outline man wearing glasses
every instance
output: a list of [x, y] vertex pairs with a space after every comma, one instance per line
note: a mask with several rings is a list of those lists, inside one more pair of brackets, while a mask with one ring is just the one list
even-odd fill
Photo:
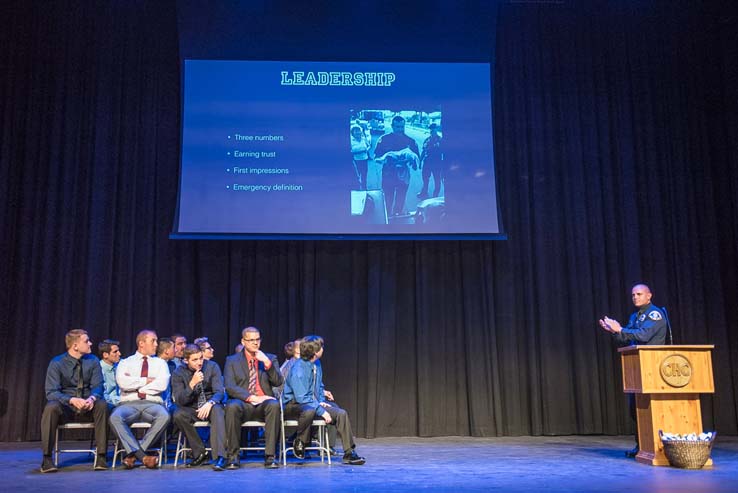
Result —
[[208, 337], [199, 337], [192, 342], [199, 347], [203, 353], [204, 360], [209, 360], [213, 359], [214, 355], [214, 350], [213, 346], [209, 343]]
[[241, 424], [246, 421], [255, 420], [265, 422], [265, 468], [277, 468], [278, 464], [275, 459], [276, 446], [280, 425], [280, 406], [274, 395], [273, 388], [281, 386], [284, 381], [280, 372], [276, 355], [263, 353], [260, 349], [261, 335], [256, 327], [246, 327], [242, 332], [243, 351], [230, 356], [226, 360], [224, 374], [226, 392], [230, 398], [226, 405], [226, 426], [228, 463], [226, 468], [230, 470], [239, 468], [239, 454], [241, 430]]

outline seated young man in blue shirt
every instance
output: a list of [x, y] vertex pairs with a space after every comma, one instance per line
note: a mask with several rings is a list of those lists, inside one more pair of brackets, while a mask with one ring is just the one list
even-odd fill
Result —
[[323, 354], [323, 348], [319, 341], [306, 338], [300, 342], [300, 359], [294, 363], [287, 377], [283, 399], [285, 406], [285, 417], [298, 416], [298, 435], [293, 444], [295, 456], [299, 458], [304, 458], [305, 443], [309, 442], [310, 424], [314, 416], [324, 419], [326, 423], [336, 426], [342, 439], [344, 452], [342, 463], [352, 465], [361, 465], [365, 463], [365, 459], [356, 453], [349, 419], [346, 411], [327, 402], [322, 392], [322, 374], [319, 375], [318, 368], [315, 363]]

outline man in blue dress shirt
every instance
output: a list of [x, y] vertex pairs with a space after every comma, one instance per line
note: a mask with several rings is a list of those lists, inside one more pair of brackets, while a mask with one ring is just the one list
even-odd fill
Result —
[[[322, 338], [318, 336], [307, 336], [300, 342], [300, 360], [294, 363], [288, 375], [284, 393], [285, 415], [299, 415], [298, 422], [298, 435], [293, 444], [296, 457], [304, 456], [304, 447], [308, 440], [309, 426], [307, 420], [307, 414], [309, 410], [314, 410], [315, 416], [325, 420], [327, 424], [335, 426], [342, 439], [344, 453], [342, 463], [350, 465], [361, 465], [365, 464], [365, 459], [356, 453], [350, 421], [347, 412], [334, 403], [326, 400], [327, 395], [322, 382], [322, 367], [318, 362], [324, 351]], [[304, 431], [307, 424], [308, 432]]]
[[120, 391], [116, 381], [115, 374], [116, 369], [121, 357], [121, 353], [119, 347], [119, 341], [106, 339], [98, 344], [98, 353], [100, 357], [100, 364], [103, 375], [104, 387], [104, 398], [111, 409], [120, 403]]

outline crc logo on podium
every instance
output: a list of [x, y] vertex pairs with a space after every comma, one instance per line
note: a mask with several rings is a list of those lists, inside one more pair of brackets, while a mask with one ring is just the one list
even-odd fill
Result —
[[675, 354], [665, 357], [660, 366], [660, 372], [663, 380], [669, 385], [677, 388], [686, 386], [690, 382], [693, 371], [689, 360], [685, 357], [679, 354]]

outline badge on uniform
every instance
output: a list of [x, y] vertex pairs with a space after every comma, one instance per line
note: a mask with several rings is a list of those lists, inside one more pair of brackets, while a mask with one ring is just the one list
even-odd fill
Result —
[[662, 316], [660, 312], [655, 310], [649, 313], [648, 316], [650, 319], [655, 321], [662, 320]]
[[638, 321], [641, 322], [645, 321], [646, 316], [645, 312], [644, 314], [642, 314], [638, 317]]

